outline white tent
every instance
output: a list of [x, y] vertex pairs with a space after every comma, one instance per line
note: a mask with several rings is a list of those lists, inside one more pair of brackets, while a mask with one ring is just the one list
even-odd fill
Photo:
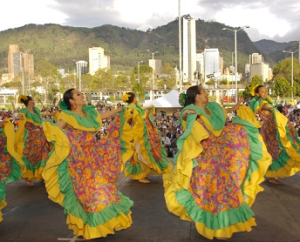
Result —
[[173, 90], [168, 93], [164, 95], [161, 97], [149, 102], [145, 103], [144, 106], [147, 106], [154, 105], [154, 107], [159, 108], [182, 108], [182, 107], [179, 103], [179, 95], [180, 93], [175, 90]]

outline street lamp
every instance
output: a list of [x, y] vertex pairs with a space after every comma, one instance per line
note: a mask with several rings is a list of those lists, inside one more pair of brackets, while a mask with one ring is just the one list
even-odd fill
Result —
[[138, 61], [138, 96], [139, 96], [140, 82], [140, 63], [143, 63], [143, 61]]
[[153, 64], [152, 71], [152, 91], [151, 100], [155, 99], [153, 98], [154, 94], [154, 69], [155, 65], [154, 58], [155, 53], [158, 53], [158, 51], [156, 51], [152, 53], [151, 53], [149, 49], [146, 51], [152, 54], [152, 66]]
[[[74, 68], [74, 87], [76, 90], [76, 75], [75, 77], [76, 72]], [[76, 60], [74, 59], [73, 58], [73, 63], [74, 61], [76, 65]]]
[[290, 51], [283, 50], [284, 53], [291, 53], [291, 84], [292, 88], [291, 97], [293, 103], [293, 54], [299, 51], [300, 50], [292, 51], [294, 52]]
[[234, 32], [235, 42], [235, 53], [234, 51], [235, 55], [235, 81], [236, 97], [236, 104], [238, 101], [238, 97], [237, 80], [237, 32], [243, 29], [244, 28], [251, 28], [248, 26], [244, 26], [237, 29], [234, 29], [224, 28], [221, 30], [228, 30]]

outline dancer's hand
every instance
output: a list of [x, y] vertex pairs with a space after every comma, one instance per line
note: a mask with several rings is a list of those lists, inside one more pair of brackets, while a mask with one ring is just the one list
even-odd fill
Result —
[[123, 111], [123, 106], [121, 106], [116, 109], [116, 113], [120, 113], [119, 112]]
[[182, 116], [183, 120], [187, 121], [185, 120], [187, 120], [187, 116], [190, 114], [196, 114], [196, 111], [192, 110], [188, 110], [184, 111], [184, 112]]

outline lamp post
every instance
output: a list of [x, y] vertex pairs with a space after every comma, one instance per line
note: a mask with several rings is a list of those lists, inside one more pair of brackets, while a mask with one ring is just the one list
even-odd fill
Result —
[[293, 103], [293, 54], [299, 51], [300, 50], [292, 51], [294, 52], [290, 51], [287, 51], [285, 49], [283, 52], [292, 54], [291, 55], [291, 86], [292, 88], [291, 97]]
[[[76, 72], [74, 68], [74, 87], [76, 90], [76, 74], [75, 76]], [[77, 60], [73, 59], [73, 62], [75, 62], [75, 66], [76, 65], [76, 61]], [[78, 66], [76, 66], [76, 67], [77, 67]]]
[[244, 26], [237, 29], [234, 29], [224, 28], [221, 30], [228, 30], [234, 32], [235, 44], [235, 52], [234, 50], [235, 56], [235, 88], [236, 90], [235, 89], [236, 94], [235, 92], [236, 100], [236, 104], [238, 101], [238, 97], [237, 80], [237, 32], [243, 29], [244, 28], [251, 28], [248, 26]]
[[143, 63], [143, 61], [138, 61], [138, 97], [139, 97], [140, 83], [140, 63]]
[[152, 72], [152, 95], [150, 96], [151, 100], [151, 102], [154, 98], [153, 99], [154, 95], [154, 69], [155, 65], [154, 58], [155, 53], [158, 53], [158, 51], [156, 51], [152, 53], [151, 53], [149, 49], [146, 51], [152, 54], [152, 65], [153, 63]]

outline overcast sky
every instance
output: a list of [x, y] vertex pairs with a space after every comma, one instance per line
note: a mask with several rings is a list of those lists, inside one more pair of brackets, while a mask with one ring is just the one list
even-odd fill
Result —
[[[5, 0], [1, 2], [0, 27], [0, 31], [11, 28], [20, 27], [32, 23], [36, 24], [53, 23], [70, 26], [79, 27], [94, 27], [109, 24], [134, 29], [145, 30], [159, 26], [165, 25], [178, 17], [178, 0]], [[246, 31], [252, 41], [257, 41], [261, 39], [267, 39], [279, 42], [300, 41], [300, 0], [246, 0], [181, 0], [181, 15], [190, 14], [193, 18], [205, 20], [214, 20], [232, 27], [238, 27], [247, 25], [251, 26]]]

